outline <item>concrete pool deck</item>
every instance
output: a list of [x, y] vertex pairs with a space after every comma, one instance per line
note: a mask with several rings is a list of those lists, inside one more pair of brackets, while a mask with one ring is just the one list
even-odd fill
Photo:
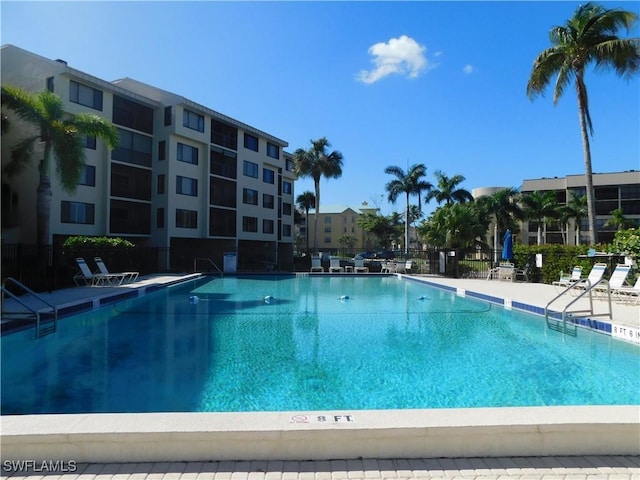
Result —
[[[4, 466], [6, 460], [57, 460], [90, 463], [91, 476], [80, 475], [81, 480], [100, 477], [102, 469], [122, 469], [123, 479], [141, 472], [105, 465], [143, 462], [142, 470], [159, 468], [172, 478], [196, 478], [191, 470], [208, 461], [284, 461], [307, 466], [298, 471], [294, 469], [252, 469], [249, 462], [217, 463], [215, 478], [238, 479], [267, 477], [278, 478], [340, 478], [342, 470], [327, 470], [327, 460], [369, 458], [376, 462], [404, 458], [445, 458], [480, 459], [478, 465], [496, 465], [494, 458], [576, 457], [583, 466], [576, 471], [537, 471], [528, 460], [515, 476], [535, 480], [544, 477], [581, 475], [574, 480], [585, 480], [588, 474], [601, 479], [615, 472], [598, 470], [587, 458], [624, 458], [629, 469], [618, 473], [616, 479], [639, 480], [640, 430], [640, 407], [624, 406], [544, 407], [317, 412], [109, 414], [2, 416], [1, 454]], [[553, 286], [510, 282], [420, 277], [416, 279], [455, 289], [458, 294], [479, 293], [495, 299], [543, 306], [557, 294]], [[80, 305], [100, 306], [119, 298], [128, 298], [177, 281], [177, 276], [153, 276], [128, 286], [96, 288], [82, 287], [46, 294], [49, 302], [74, 310]], [[360, 478], [360, 471], [368, 478], [478, 476], [497, 478], [510, 475], [476, 468], [450, 469], [425, 469], [393, 468], [394, 462], [388, 468], [356, 469], [345, 474], [350, 478]], [[640, 326], [640, 309], [636, 306], [613, 303], [613, 320], [602, 321], [631, 328]], [[170, 462], [185, 468], [182, 473], [176, 471]], [[603, 467], [614, 468], [605, 462]]]

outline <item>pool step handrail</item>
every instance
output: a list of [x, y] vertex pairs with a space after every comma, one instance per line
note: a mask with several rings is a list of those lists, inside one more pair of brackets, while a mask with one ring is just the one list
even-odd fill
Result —
[[[0, 288], [2, 292], [2, 301], [1, 314], [3, 319], [8, 317], [16, 319], [27, 320], [31, 319], [35, 320], [35, 333], [37, 338], [47, 335], [56, 331], [57, 327], [58, 313], [58, 308], [45, 300], [45, 299], [17, 280], [11, 277], [7, 277]], [[44, 311], [35, 307], [30, 305], [17, 295], [7, 288], [8, 284], [12, 284], [25, 291], [47, 307]], [[5, 304], [4, 299], [5, 295], [11, 298], [24, 307], [28, 311], [14, 311], [16, 312], [5, 311]], [[43, 321], [45, 316], [52, 318], [48, 323]]]
[[[567, 319], [578, 313], [582, 314], [586, 313], [591, 317], [606, 316], [612, 320], [612, 309], [611, 290], [608, 279], [601, 278], [592, 283], [589, 279], [573, 283], [568, 286], [548, 303], [545, 307], [545, 318], [548, 328], [555, 329], [549, 320], [550, 306], [556, 301], [568, 293], [572, 294], [576, 291], [581, 291], [575, 298], [564, 307], [561, 313], [561, 318], [565, 334], [567, 330]], [[608, 312], [604, 313], [594, 313], [593, 296], [594, 289], [602, 284], [606, 284], [606, 288], [604, 291], [606, 296], [608, 307]], [[568, 310], [572, 305], [585, 296], [588, 295], [590, 308], [585, 310]]]
[[198, 261], [206, 261], [210, 264], [219, 272], [221, 276], [225, 276], [222, 270], [209, 258], [205, 257], [196, 257], [194, 260], [193, 272], [197, 272], [197, 265]]

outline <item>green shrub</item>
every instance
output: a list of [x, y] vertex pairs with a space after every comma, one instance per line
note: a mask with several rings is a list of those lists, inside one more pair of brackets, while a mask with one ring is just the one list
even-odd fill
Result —
[[133, 243], [127, 240], [117, 237], [98, 237], [74, 236], [66, 239], [63, 244], [63, 248], [73, 249], [78, 248], [132, 248], [136, 246]]

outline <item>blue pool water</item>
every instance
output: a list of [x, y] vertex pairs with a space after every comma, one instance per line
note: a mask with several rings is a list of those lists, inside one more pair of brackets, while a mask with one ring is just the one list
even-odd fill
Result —
[[279, 277], [227, 277], [192, 281], [132, 300], [124, 301], [94, 312], [61, 319], [57, 333], [35, 340], [31, 330], [2, 337], [1, 414], [107, 412], [210, 411], [285, 411], [571, 405], [640, 404], [640, 347], [580, 328], [574, 337], [547, 329], [543, 319], [398, 278], [377, 276], [283, 276]]

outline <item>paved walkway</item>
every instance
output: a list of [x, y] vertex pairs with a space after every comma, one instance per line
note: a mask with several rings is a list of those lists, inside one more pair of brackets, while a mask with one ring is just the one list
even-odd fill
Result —
[[[12, 471], [11, 464], [2, 461], [2, 478], [37, 480], [252, 480], [323, 480], [360, 479], [387, 479], [406, 478], [460, 480], [640, 480], [640, 456], [583, 456], [578, 457], [506, 457], [484, 458], [390, 459], [370, 459], [317, 461], [189, 462], [167, 463], [105, 464], [77, 464], [73, 462], [44, 465], [40, 461], [26, 471], [22, 468]], [[49, 465], [53, 467], [49, 473]]]

